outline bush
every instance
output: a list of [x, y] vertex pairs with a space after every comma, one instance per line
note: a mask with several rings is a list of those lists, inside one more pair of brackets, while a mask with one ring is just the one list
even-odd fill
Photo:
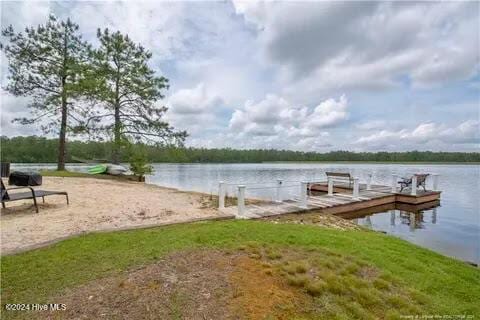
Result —
[[144, 148], [136, 146], [135, 148], [131, 148], [130, 156], [129, 161], [130, 165], [130, 169], [135, 175], [139, 177], [139, 181], [144, 181], [144, 176], [147, 175], [153, 174], [154, 171], [152, 165], [148, 161], [147, 154]]

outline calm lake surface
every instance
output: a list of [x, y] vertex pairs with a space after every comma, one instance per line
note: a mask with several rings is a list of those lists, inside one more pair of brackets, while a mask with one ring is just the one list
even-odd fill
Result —
[[[276, 179], [284, 179], [286, 185], [292, 180], [291, 194], [298, 192], [298, 187], [293, 181], [304, 181], [325, 180], [325, 171], [334, 171], [349, 172], [353, 175], [359, 177], [361, 182], [365, 182], [369, 173], [373, 175], [373, 183], [390, 185], [391, 175], [409, 176], [415, 172], [435, 173], [439, 174], [439, 188], [442, 192], [440, 206], [433, 209], [423, 210], [412, 215], [405, 211], [391, 210], [376, 213], [356, 219], [359, 224], [394, 235], [419, 245], [456, 258], [476, 263], [480, 263], [480, 165], [386, 164], [357, 164], [345, 163], [339, 164], [317, 163], [264, 163], [260, 164], [154, 164], [155, 174], [147, 178], [148, 183], [191, 191], [198, 191], [217, 194], [219, 180], [229, 183], [228, 194], [234, 194], [236, 184], [247, 184], [247, 197], [252, 196], [266, 198], [273, 198], [274, 189], [259, 189], [266, 185], [254, 185], [268, 182], [271, 187]], [[12, 164], [12, 170], [33, 170], [55, 168], [53, 164]], [[85, 171], [88, 166], [71, 164], [66, 167], [71, 170]], [[431, 182], [427, 180], [427, 187], [431, 186]]]

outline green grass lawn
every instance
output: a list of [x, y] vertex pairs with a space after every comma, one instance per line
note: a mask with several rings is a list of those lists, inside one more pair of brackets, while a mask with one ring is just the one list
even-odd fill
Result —
[[235, 249], [253, 242], [281, 248], [296, 248], [308, 250], [314, 248], [328, 250], [373, 265], [385, 274], [393, 276], [405, 287], [419, 291], [429, 297], [429, 304], [422, 311], [428, 314], [450, 315], [461, 314], [480, 316], [480, 305], [478, 301], [480, 294], [480, 269], [411, 244], [405, 241], [386, 235], [369, 231], [339, 231], [306, 225], [284, 224], [276, 224], [258, 221], [237, 221], [206, 222], [138, 230], [92, 234], [69, 239], [49, 247], [15, 255], [2, 257], [1, 266], [1, 285], [2, 303], [37, 303], [48, 302], [48, 297], [59, 293], [62, 289], [79, 285], [96, 279], [114, 274], [135, 266], [146, 265], [154, 262], [166, 254], [177, 250], [202, 247]]

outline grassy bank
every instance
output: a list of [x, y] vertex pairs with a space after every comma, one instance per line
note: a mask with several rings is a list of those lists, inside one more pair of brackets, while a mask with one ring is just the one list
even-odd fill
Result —
[[138, 177], [131, 175], [121, 175], [117, 176], [105, 174], [92, 174], [63, 170], [64, 171], [50, 170], [40, 170], [40, 175], [47, 177], [65, 177], [86, 178], [105, 179], [121, 181], [138, 181]]
[[78, 172], [63, 170], [58, 171], [56, 170], [40, 170], [40, 172], [39, 172], [42, 176], [53, 177], [79, 177], [100, 178], [106, 178], [109, 176], [103, 175], [93, 175], [86, 173]]
[[[278, 250], [304, 251], [307, 260], [309, 250], [325, 250], [331, 253], [342, 256], [345, 261], [357, 261], [358, 265], [367, 264], [379, 270], [387, 279], [395, 279], [404, 290], [413, 290], [427, 297], [427, 302], [421, 306], [421, 314], [466, 314], [480, 316], [480, 307], [477, 302], [480, 292], [480, 270], [475, 268], [393, 237], [369, 231], [339, 231], [304, 225], [280, 224], [256, 221], [229, 221], [227, 222], [208, 222], [149, 229], [88, 235], [67, 240], [50, 247], [16, 255], [1, 257], [2, 303], [30, 303], [55, 302], [48, 299], [59, 295], [64, 289], [82, 285], [94, 280], [117, 274], [129, 269], [154, 263], [167, 254], [185, 249], [208, 248], [221, 248], [227, 250], [235, 250], [247, 247], [253, 243], [259, 247], [267, 245]], [[301, 277], [294, 278], [287, 273], [288, 281], [295, 286], [307, 285]], [[337, 289], [335, 297], [343, 297], [341, 289]], [[295, 267], [301, 273], [304, 267]], [[312, 292], [316, 290], [313, 283]], [[7, 317], [13, 314], [5, 313]]]

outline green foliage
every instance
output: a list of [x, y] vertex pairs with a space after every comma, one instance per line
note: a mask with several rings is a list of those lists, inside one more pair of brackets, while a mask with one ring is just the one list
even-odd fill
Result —
[[[364, 261], [378, 269], [384, 274], [395, 274], [393, 282], [420, 293], [421, 301], [428, 297], [428, 314], [480, 314], [480, 306], [476, 303], [480, 294], [480, 271], [476, 268], [393, 237], [373, 232], [361, 231], [340, 231], [304, 225], [266, 223], [259, 221], [236, 221], [194, 223], [148, 229], [86, 235], [73, 238], [45, 248], [11, 256], [4, 256], [1, 261], [2, 303], [21, 303], [27, 301], [34, 303], [48, 302], [50, 296], [58, 294], [67, 288], [81, 285], [99, 278], [117, 274], [155, 261], [173, 251], [206, 247], [234, 249], [241, 246], [247, 251], [252, 241], [261, 246], [273, 246], [277, 252], [286, 247], [292, 250], [296, 248], [320, 250], [353, 257], [355, 261]], [[354, 292], [365, 305], [376, 302], [370, 298], [372, 292], [353, 285], [357, 278], [351, 275], [344, 275], [342, 284], [348, 290]], [[306, 288], [313, 295], [321, 295], [324, 290], [337, 289], [328, 287], [330, 277], [326, 277]], [[406, 307], [393, 297], [388, 297], [390, 304]], [[299, 273], [293, 282], [303, 285], [303, 277]], [[417, 266], [427, 264], [428, 268], [420, 271]]]
[[1, 45], [9, 64], [9, 69], [7, 91], [16, 96], [28, 96], [32, 101], [29, 106], [32, 113], [32, 118], [18, 118], [13, 120], [22, 124], [31, 124], [40, 122], [44, 132], [52, 132], [59, 133], [59, 150], [58, 154], [59, 170], [64, 169], [65, 155], [65, 145], [67, 130], [77, 131], [77, 128], [83, 126], [82, 117], [87, 111], [82, 104], [72, 103], [82, 90], [81, 85], [88, 44], [82, 40], [79, 34], [79, 26], [68, 19], [64, 21], [59, 21], [51, 15], [45, 25], [40, 25], [36, 28], [26, 27], [25, 32], [16, 33], [11, 25], [2, 31], [2, 36], [9, 40], [7, 45]]
[[146, 175], [153, 174], [154, 171], [152, 166], [148, 162], [147, 154], [144, 147], [140, 147], [132, 147], [131, 151], [131, 155], [129, 160], [130, 164], [130, 169], [134, 174], [138, 176], [142, 179]]
[[[154, 163], [254, 163], [268, 161], [323, 161], [327, 162], [344, 161], [399, 162], [468, 162], [473, 163], [480, 162], [480, 153], [442, 152], [423, 152], [413, 151], [409, 152], [373, 153], [364, 152], [360, 153], [341, 151], [335, 151], [327, 153], [301, 152], [284, 150], [246, 150], [222, 149], [184, 148], [145, 145], [144, 148], [148, 159]], [[51, 163], [56, 161], [58, 140], [31, 136], [29, 137], [1, 137], [0, 141], [2, 152], [1, 157], [2, 161], [25, 163]], [[69, 150], [67, 157], [67, 162], [73, 162], [72, 156], [84, 159], [108, 159], [112, 149], [112, 143], [108, 142], [80, 141], [70, 141], [68, 146]], [[120, 161], [129, 161], [131, 154], [128, 147], [120, 149]]]
[[155, 71], [150, 68], [149, 64], [152, 54], [140, 45], [133, 42], [127, 35], [123, 35], [119, 31], [112, 33], [107, 29], [102, 31], [98, 29], [97, 36], [100, 43], [99, 48], [90, 51], [93, 63], [93, 71], [91, 75], [96, 80], [96, 85], [90, 93], [91, 99], [97, 102], [102, 107], [95, 110], [96, 114], [89, 119], [94, 126], [89, 132], [99, 135], [113, 136], [112, 161], [117, 164], [120, 160], [120, 148], [122, 139], [133, 139], [146, 142], [173, 142], [181, 144], [186, 136], [186, 132], [178, 132], [162, 119], [168, 108], [156, 105], [157, 101], [164, 98], [162, 91], [168, 88], [168, 79], [162, 76], [156, 76]]
[[111, 33], [106, 29], [98, 32], [99, 47], [95, 50], [86, 42], [81, 39], [78, 26], [69, 19], [59, 22], [54, 16], [50, 16], [46, 24], [27, 28], [24, 33], [16, 33], [11, 25], [2, 31], [3, 36], [9, 42], [5, 45], [0, 44], [0, 48], [4, 51], [9, 63], [9, 80], [6, 90], [17, 96], [27, 96], [31, 98], [32, 117], [14, 119], [23, 124], [40, 124], [45, 132], [54, 132], [59, 134], [58, 149], [55, 153], [58, 158], [58, 170], [64, 170], [67, 131], [103, 139], [105, 136], [114, 141], [110, 148], [113, 163], [119, 163], [122, 153], [122, 139], [134, 138], [138, 141], [181, 145], [188, 134], [184, 131], [177, 131], [162, 119], [168, 108], [156, 106], [158, 101], [164, 97], [162, 91], [168, 88], [168, 80], [163, 76], [158, 77], [149, 65], [152, 54], [119, 32]]

